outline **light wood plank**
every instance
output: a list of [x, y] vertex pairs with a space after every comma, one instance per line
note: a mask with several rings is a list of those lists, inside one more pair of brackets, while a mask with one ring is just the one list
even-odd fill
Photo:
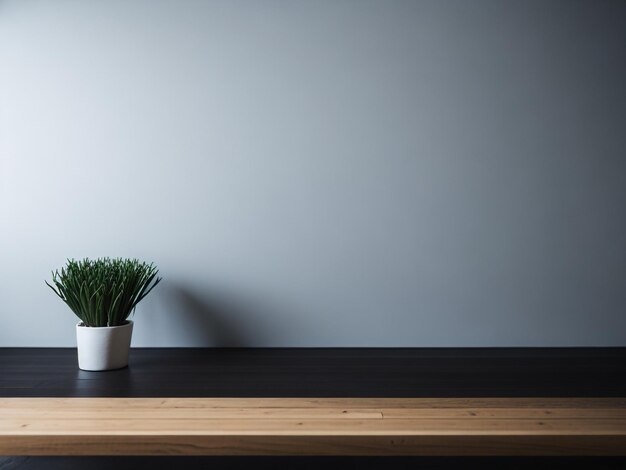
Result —
[[626, 398], [425, 398], [364, 398], [307, 398], [52, 398], [2, 398], [0, 402], [0, 455], [626, 455]]
[[90, 407], [86, 406], [74, 407], [68, 405], [45, 408], [31, 408], [25, 405], [2, 408], [2, 418], [25, 419], [84, 419], [97, 420], [106, 418], [111, 419], [230, 419], [380, 419], [482, 419], [486, 418], [499, 419], [626, 419], [626, 408], [379, 408], [270, 408], [200, 407], [194, 408], [190, 407], [160, 406], [154, 408], [125, 406], [117, 408], [109, 407]]

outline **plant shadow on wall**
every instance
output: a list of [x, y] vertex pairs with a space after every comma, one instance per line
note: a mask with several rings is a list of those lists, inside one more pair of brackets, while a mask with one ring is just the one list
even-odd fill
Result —
[[237, 302], [213, 293], [206, 293], [200, 294], [190, 288], [180, 285], [169, 283], [166, 294], [169, 298], [169, 304], [176, 309], [176, 317], [178, 326], [189, 340], [197, 347], [244, 347], [253, 344], [255, 338], [245, 329], [240, 326], [242, 320], [250, 316]]
[[161, 286], [160, 294], [167, 317], [160, 315], [158, 328], [167, 327], [167, 335], [171, 337], [176, 346], [191, 347], [248, 347], [274, 345], [281, 346], [289, 346], [293, 337], [311, 334], [321, 326], [309, 316], [296, 314], [296, 310], [286, 299], [252, 293], [244, 288], [220, 289], [214, 286], [198, 285], [190, 285], [170, 279]]
[[249, 289], [240, 286], [224, 289], [208, 285], [192, 285], [168, 278], [168, 282], [164, 283], [159, 294], [164, 303], [170, 328], [176, 328], [176, 346], [191, 347], [292, 347], [307, 342], [310, 337], [328, 338], [330, 325], [325, 325], [316, 315], [308, 315], [288, 297]]

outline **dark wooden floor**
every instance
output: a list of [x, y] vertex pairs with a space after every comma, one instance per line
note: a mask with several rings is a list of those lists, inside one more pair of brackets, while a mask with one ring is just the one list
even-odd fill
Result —
[[56, 349], [0, 348], [0, 396], [46, 396], [53, 397], [74, 396], [149, 397], [153, 396], [192, 397], [433, 397], [554, 396], [626, 396], [626, 348], [596, 349], [156, 349], [132, 349], [129, 368], [107, 372], [88, 372], [77, 369], [76, 349]]
[[[77, 370], [76, 349], [0, 348], [0, 396], [42, 397], [84, 396], [89, 397], [146, 397], [157, 396], [180, 397], [410, 397], [582, 396], [595, 397], [626, 396], [626, 348], [592, 349], [444, 349], [132, 349], [130, 368], [108, 372], [88, 372]], [[385, 458], [327, 457], [305, 458], [283, 457], [116, 457], [96, 458], [74, 457], [0, 457], [0, 470], [27, 469], [97, 469], [113, 468], [117, 470], [147, 468], [154, 470], [175, 468], [196, 469], [314, 469], [322, 468], [360, 469], [502, 469], [563, 469], [567, 468], [626, 469], [626, 458]]]

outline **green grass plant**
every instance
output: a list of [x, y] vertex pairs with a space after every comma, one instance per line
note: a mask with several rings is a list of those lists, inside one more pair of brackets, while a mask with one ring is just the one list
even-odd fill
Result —
[[101, 258], [93, 260], [87, 258], [78, 261], [69, 259], [65, 267], [52, 272], [52, 284], [45, 282], [69, 307], [86, 327], [102, 327], [123, 325], [139, 303], [161, 280], [157, 275], [159, 270], [153, 265], [134, 259], [112, 258]]

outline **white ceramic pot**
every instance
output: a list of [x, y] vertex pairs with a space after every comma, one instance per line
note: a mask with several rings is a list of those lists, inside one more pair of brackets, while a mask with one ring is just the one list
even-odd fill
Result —
[[123, 368], [127, 366], [133, 326], [133, 321], [127, 321], [125, 325], [110, 327], [87, 327], [79, 323], [76, 328], [77, 336], [78, 356], [79, 368], [83, 370], [94, 371], [99, 371]]

